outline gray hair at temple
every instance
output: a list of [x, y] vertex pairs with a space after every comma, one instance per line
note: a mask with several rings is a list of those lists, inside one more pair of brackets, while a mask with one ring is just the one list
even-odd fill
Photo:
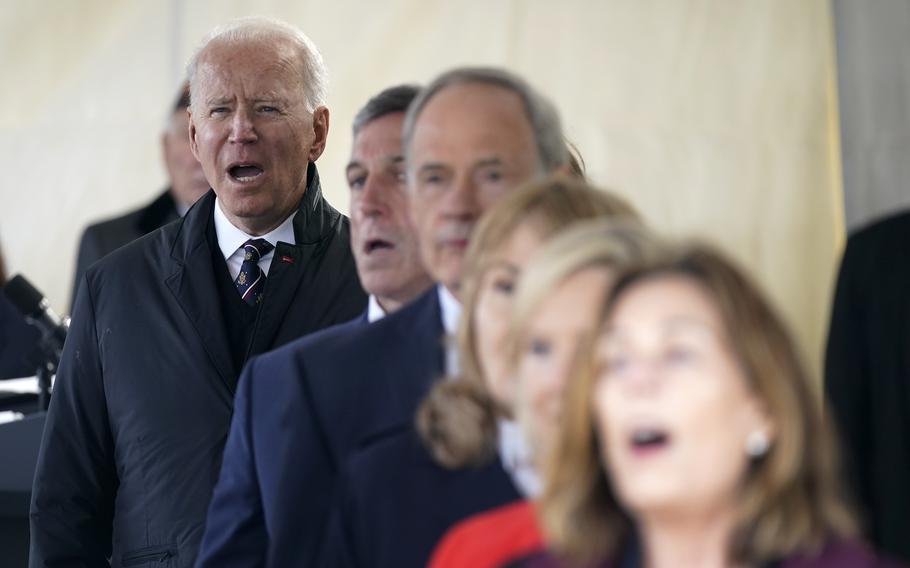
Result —
[[238, 19], [216, 28], [204, 39], [194, 52], [187, 65], [187, 75], [190, 85], [191, 107], [196, 98], [191, 95], [196, 89], [196, 71], [201, 54], [213, 43], [255, 43], [288, 41], [294, 46], [299, 62], [304, 92], [308, 111], [313, 112], [317, 107], [325, 105], [328, 82], [328, 77], [321, 53], [311, 39], [295, 26], [274, 18], [258, 17], [249, 17]]
[[416, 123], [422, 111], [433, 97], [448, 86], [468, 84], [483, 84], [502, 88], [514, 93], [520, 98], [533, 132], [541, 166], [544, 172], [549, 172], [568, 163], [568, 153], [560, 119], [555, 106], [521, 78], [510, 72], [502, 69], [482, 67], [463, 67], [453, 69], [440, 75], [422, 91], [410, 106], [404, 124], [404, 135], [405, 155], [409, 154]]
[[356, 114], [352, 126], [353, 135], [356, 136], [365, 125], [383, 116], [397, 112], [405, 113], [420, 91], [420, 87], [415, 85], [399, 85], [385, 89], [370, 99]]

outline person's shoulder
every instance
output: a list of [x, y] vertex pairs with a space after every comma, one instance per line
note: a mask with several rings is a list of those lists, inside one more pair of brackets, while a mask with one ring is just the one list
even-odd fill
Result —
[[[152, 201], [118, 214], [101, 219], [89, 224], [84, 231], [84, 236], [109, 235], [121, 238], [135, 238], [149, 232], [162, 225], [162, 221], [170, 215], [176, 216], [174, 202], [169, 190], [165, 190], [163, 193], [156, 195]], [[148, 222], [153, 222], [153, 225], [147, 226]]]
[[898, 242], [904, 245], [910, 233], [910, 210], [904, 210], [872, 221], [851, 232], [848, 243], [853, 247], [875, 245], [885, 242]]
[[496, 508], [473, 515], [453, 527], [440, 542], [435, 552], [431, 566], [438, 568], [453, 566], [476, 565], [484, 561], [487, 565], [493, 560], [498, 565], [520, 558], [525, 558], [541, 551], [544, 546], [532, 503], [526, 500], [520, 500]]
[[179, 222], [166, 225], [147, 234], [140, 236], [107, 254], [91, 266], [86, 272], [90, 280], [97, 278], [100, 273], [127, 279], [137, 280], [137, 274], [130, 271], [139, 270], [145, 270], [152, 266], [158, 266], [156, 262], [149, 262], [163, 259], [170, 256], [170, 248], [175, 235], [179, 228]]
[[275, 349], [257, 356], [252, 359], [259, 366], [268, 368], [285, 365], [288, 361], [307, 356], [311, 353], [319, 353], [331, 348], [334, 344], [356, 333], [369, 325], [362, 322], [362, 314], [355, 318], [346, 322], [340, 323], [303, 336], [289, 342]]
[[475, 537], [488, 537], [495, 532], [497, 536], [509, 536], [509, 533], [529, 531], [536, 534], [538, 530], [534, 507], [531, 501], [525, 500], [520, 500], [488, 511], [481, 512], [467, 519], [455, 527], [450, 533], [453, 539], [460, 539], [469, 540]]
[[104, 257], [121, 247], [142, 236], [143, 232], [138, 227], [143, 214], [142, 207], [116, 216], [103, 219], [89, 224], [82, 233], [80, 239], [80, 251], [89, 250], [94, 251], [93, 261]]
[[[906, 280], [910, 264], [910, 209], [872, 222], [851, 233], [845, 247], [841, 264], [841, 276], [848, 278], [863, 288], [873, 288], [887, 283]], [[887, 278], [876, 277], [886, 274]]]
[[113, 233], [121, 234], [128, 232], [136, 232], [135, 226], [137, 221], [142, 214], [144, 208], [137, 208], [115, 216], [109, 217], [90, 223], [86, 228], [84, 232], [85, 236]]
[[441, 324], [441, 320], [437, 288], [433, 286], [401, 309], [370, 325], [365, 333], [380, 336], [395, 330], [404, 331], [413, 331], [415, 325]]
[[400, 335], [413, 331], [415, 326], [433, 317], [438, 308], [434, 288], [397, 311], [373, 323], [359, 325], [353, 320], [303, 337], [290, 343], [273, 353], [284, 351], [286, 355], [292, 353], [296, 356], [303, 355], [317, 357], [329, 353], [333, 355], [351, 350], [359, 353], [366, 345], [381, 345], [398, 342]]
[[879, 556], [870, 548], [862, 542], [854, 540], [831, 540], [819, 552], [808, 554], [798, 554], [780, 563], [781, 568], [899, 568], [906, 565]]

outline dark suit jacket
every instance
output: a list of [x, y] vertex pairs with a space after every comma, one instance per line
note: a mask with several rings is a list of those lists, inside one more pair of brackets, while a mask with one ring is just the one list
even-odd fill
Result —
[[241, 379], [243, 401], [234, 420], [221, 474], [212, 500], [197, 566], [223, 567], [286, 566], [314, 566], [331, 509], [338, 472], [344, 460], [369, 435], [411, 422], [417, 405], [431, 383], [444, 369], [443, 331], [437, 290], [433, 288], [409, 305], [373, 324], [326, 332], [303, 339], [250, 361]]
[[910, 563], [910, 212], [874, 224], [850, 236], [842, 261], [832, 312], [825, 367], [825, 389], [845, 447], [845, 463], [856, 494], [867, 516], [871, 540], [883, 551]]
[[412, 426], [368, 444], [349, 459], [344, 470], [325, 550], [319, 566], [378, 568], [422, 568], [426, 566], [437, 543], [454, 524], [468, 516], [522, 499], [498, 459], [482, 467], [450, 470], [435, 464]]
[[95, 223], [86, 228], [81, 237], [77, 257], [76, 267], [73, 282], [71, 300], [74, 308], [79, 285], [87, 268], [96, 261], [124, 245], [161, 227], [166, 224], [179, 218], [174, 199], [169, 188], [149, 203], [140, 208], [116, 217]]
[[[168, 225], [108, 255], [89, 269], [83, 282], [50, 407], [35, 478], [31, 510], [31, 566], [105, 566], [110, 555], [114, 566], [191, 566], [195, 558], [230, 422], [236, 378], [215, 281], [215, 268], [207, 231], [213, 220], [214, 194], [210, 193], [198, 201], [182, 221]], [[350, 254], [348, 221], [323, 200], [316, 172], [312, 167], [308, 188], [293, 222], [298, 246], [278, 243], [257, 318], [249, 352], [260, 353], [316, 330], [350, 318], [364, 309], [366, 301]]]

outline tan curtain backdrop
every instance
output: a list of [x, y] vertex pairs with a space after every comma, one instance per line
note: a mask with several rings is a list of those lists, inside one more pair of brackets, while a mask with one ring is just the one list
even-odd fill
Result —
[[583, 153], [592, 179], [629, 197], [656, 227], [674, 234], [696, 234], [712, 239], [737, 257], [760, 279], [786, 314], [817, 370], [825, 329], [832, 277], [842, 231], [831, 8], [825, 0], [734, 2], [726, 0], [469, 0], [303, 1], [299, 0], [146, 2], [7, 0], [0, 21], [0, 59], [5, 79], [0, 94], [0, 166], [3, 172], [0, 237], [11, 272], [22, 272], [45, 291], [57, 309], [67, 306], [77, 238], [85, 223], [139, 205], [163, 188], [158, 136], [184, 62], [206, 30], [233, 17], [256, 14], [274, 15], [300, 25], [322, 49], [330, 72], [331, 129], [328, 150], [318, 162], [327, 195], [338, 208], [348, 209], [343, 172], [350, 145], [349, 125], [355, 111], [372, 93], [397, 82], [425, 81], [451, 65], [500, 64], [521, 73], [558, 103], [569, 135]]

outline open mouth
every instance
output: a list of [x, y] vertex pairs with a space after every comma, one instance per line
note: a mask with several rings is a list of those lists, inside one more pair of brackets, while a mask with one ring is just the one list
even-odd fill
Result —
[[667, 447], [670, 442], [670, 435], [665, 431], [660, 429], [644, 427], [635, 429], [632, 433], [630, 440], [630, 445], [634, 453], [639, 454], [649, 454]]
[[242, 183], [250, 182], [256, 179], [264, 173], [263, 169], [259, 165], [251, 163], [239, 163], [233, 165], [228, 168], [228, 174], [236, 181]]
[[366, 241], [364, 245], [364, 249], [367, 254], [371, 254], [374, 252], [381, 250], [390, 250], [394, 248], [394, 246], [391, 242], [381, 239], [371, 239]]

